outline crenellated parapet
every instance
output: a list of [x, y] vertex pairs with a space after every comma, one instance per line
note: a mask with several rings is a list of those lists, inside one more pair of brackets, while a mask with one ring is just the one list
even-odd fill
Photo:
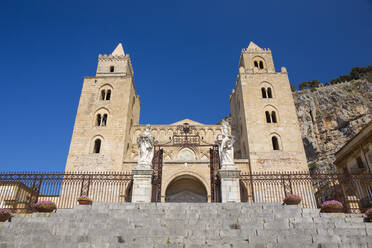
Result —
[[109, 55], [105, 54], [100, 54], [98, 57], [98, 64], [97, 69], [96, 76], [107, 76], [111, 77], [116, 76], [133, 76], [133, 71], [131, 63], [129, 54], [125, 54], [123, 49], [121, 43], [120, 43], [113, 52], [113, 53]]

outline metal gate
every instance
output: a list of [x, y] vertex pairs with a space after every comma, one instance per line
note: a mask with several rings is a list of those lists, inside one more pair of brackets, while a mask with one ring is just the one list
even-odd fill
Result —
[[211, 202], [221, 202], [221, 200], [220, 179], [218, 175], [218, 172], [220, 168], [220, 163], [218, 147], [216, 145], [211, 148], [210, 149], [210, 172], [211, 192]]
[[196, 128], [186, 123], [182, 125], [177, 126], [177, 131], [173, 135], [173, 137], [168, 143], [155, 145], [154, 158], [153, 157], [152, 165], [154, 172], [152, 180], [152, 202], [161, 202], [161, 192], [162, 176], [163, 154], [163, 148], [176, 146], [181, 148], [186, 147], [210, 147], [210, 171], [211, 193], [211, 202], [221, 202], [220, 189], [220, 181], [218, 176], [218, 172], [220, 168], [220, 161], [219, 157], [218, 146], [216, 145], [205, 143], [203, 144], [199, 135]]
[[154, 202], [161, 202], [161, 191], [162, 175], [163, 155], [163, 149], [158, 146], [155, 146], [154, 156], [153, 159], [152, 164], [154, 172], [153, 171], [152, 184], [152, 197], [151, 201]]

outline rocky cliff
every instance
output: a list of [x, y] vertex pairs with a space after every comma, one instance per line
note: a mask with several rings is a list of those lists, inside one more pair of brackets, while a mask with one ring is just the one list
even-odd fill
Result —
[[300, 126], [305, 150], [308, 161], [311, 168], [324, 169], [333, 169], [334, 153], [340, 149], [343, 145], [360, 131], [368, 122], [372, 120], [372, 83], [365, 80], [356, 80], [353, 81], [311, 90], [305, 90], [294, 92], [293, 94]]

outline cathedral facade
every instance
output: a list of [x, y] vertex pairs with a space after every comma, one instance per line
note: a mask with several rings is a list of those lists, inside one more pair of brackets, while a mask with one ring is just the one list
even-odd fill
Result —
[[[308, 172], [307, 164], [289, 81], [286, 69], [282, 67], [280, 72], [275, 71], [272, 55], [270, 49], [263, 49], [251, 42], [247, 49], [242, 50], [235, 87], [229, 99], [231, 112], [230, 118], [226, 119], [229, 124], [230, 131], [234, 137], [234, 161], [236, 168], [240, 173], [302, 171]], [[133, 78], [133, 70], [129, 56], [124, 53], [123, 47], [120, 43], [110, 55], [99, 55], [96, 76], [85, 77], [77, 113], [69, 152], [66, 165], [66, 172], [132, 172], [136, 167], [139, 155], [137, 140], [140, 134], [145, 131], [146, 125], [139, 124], [140, 106], [140, 99], [136, 91]], [[154, 172], [159, 183], [161, 201], [179, 201], [188, 197], [192, 201], [211, 201], [213, 197], [213, 178], [216, 172], [214, 166], [217, 162], [213, 152], [216, 148], [216, 141], [222, 130], [222, 124], [208, 125], [188, 119], [165, 125], [151, 125], [151, 133], [155, 140], [155, 156], [157, 167]]]

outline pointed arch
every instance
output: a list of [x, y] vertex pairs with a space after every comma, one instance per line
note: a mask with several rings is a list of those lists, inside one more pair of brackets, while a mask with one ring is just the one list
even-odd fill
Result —
[[196, 155], [195, 151], [194, 151], [191, 149], [187, 147], [183, 147], [185, 148], [180, 149], [178, 153], [178, 157], [177, 155], [178, 160], [187, 160], [185, 161], [192, 160], [196, 160]]
[[108, 108], [104, 107], [102, 107], [98, 108], [95, 112], [95, 114], [99, 113], [103, 114], [101, 113], [105, 113], [110, 114], [110, 110]]
[[283, 148], [282, 149], [281, 139], [280, 135], [277, 133], [271, 133], [270, 136], [271, 150], [275, 150], [274, 151], [278, 150], [282, 150]]
[[266, 67], [266, 63], [264, 58], [260, 56], [256, 56], [251, 60], [253, 60], [253, 64], [254, 68], [257, 68], [259, 70], [265, 69]]
[[102, 85], [99, 89], [100, 94], [99, 95], [99, 100], [104, 101], [109, 101], [111, 98], [113, 88], [112, 85], [105, 83], [107, 84]]
[[280, 121], [280, 117], [277, 108], [270, 104], [268, 106], [267, 104], [264, 108], [266, 120], [267, 123], [278, 123]]
[[[102, 135], [98, 134], [98, 135], [93, 136], [90, 141], [90, 145], [89, 152], [90, 153], [96, 154], [95, 153], [99, 154], [103, 153], [103, 151], [104, 137]], [[98, 140], [100, 141], [97, 141]]]

